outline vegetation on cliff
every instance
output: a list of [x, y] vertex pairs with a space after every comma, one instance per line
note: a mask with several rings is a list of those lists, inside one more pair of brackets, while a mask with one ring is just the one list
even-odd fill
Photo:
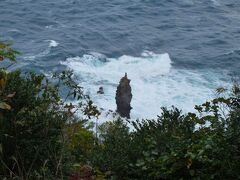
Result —
[[[240, 88], [235, 83], [230, 91], [222, 88], [218, 89], [218, 97], [199, 106], [195, 107], [198, 113], [190, 113], [184, 114], [178, 109], [174, 107], [170, 109], [162, 108], [161, 113], [156, 119], [131, 121], [120, 119], [107, 122], [99, 125], [97, 137], [89, 120], [99, 117], [99, 112], [87, 95], [83, 93], [82, 88], [74, 82], [71, 71], [54, 75], [51, 81], [43, 75], [37, 75], [33, 73], [23, 73], [19, 71], [9, 72], [2, 66], [0, 74], [0, 179], [7, 179], [138, 179], [240, 179]], [[18, 53], [5, 43], [0, 43], [0, 61], [15, 61]], [[70, 103], [73, 99], [78, 101], [78, 105]], [[133, 127], [130, 131], [129, 127]]]

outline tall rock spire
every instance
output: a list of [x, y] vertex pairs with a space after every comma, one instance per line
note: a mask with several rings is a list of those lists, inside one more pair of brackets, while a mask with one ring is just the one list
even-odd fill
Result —
[[130, 117], [130, 111], [132, 108], [130, 104], [131, 103], [132, 95], [131, 90], [130, 81], [127, 76], [127, 73], [125, 73], [125, 76], [121, 78], [121, 79], [117, 88], [116, 95], [116, 97], [117, 111], [121, 117], [131, 118]]

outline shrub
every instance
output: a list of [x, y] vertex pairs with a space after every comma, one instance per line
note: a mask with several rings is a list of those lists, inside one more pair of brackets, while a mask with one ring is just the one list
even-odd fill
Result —
[[[72, 79], [72, 72], [64, 72], [54, 76], [54, 80], [50, 82], [44, 75], [37, 75], [33, 73], [29, 73], [23, 74], [19, 71], [11, 72], [7, 72], [7, 69], [2, 68], [0, 79], [0, 176], [9, 178], [36, 179], [40, 178], [49, 179], [63, 178], [68, 176], [71, 172], [74, 163], [78, 160], [75, 156], [74, 152], [69, 143], [74, 141], [75, 136], [68, 132], [70, 127], [74, 128], [81, 123], [82, 129], [77, 129], [77, 133], [82, 135], [84, 131], [90, 137], [92, 136], [91, 132], [83, 126], [86, 124], [84, 120], [76, 116], [77, 111], [81, 111], [83, 116], [91, 117], [100, 115], [99, 113], [88, 97], [83, 94], [82, 87], [78, 86]], [[7, 58], [14, 62], [16, 53], [8, 45], [0, 47], [0, 55], [2, 59]], [[81, 102], [76, 105], [67, 102], [74, 97]], [[62, 93], [63, 88], [66, 93]], [[65, 98], [61, 97], [65, 94]]]
[[[72, 78], [73, 72], [64, 72], [53, 76], [53, 80], [49, 81], [44, 75], [37, 75], [33, 73], [22, 74], [20, 71], [8, 72], [6, 67], [0, 69], [0, 178], [5, 179], [67, 179], [71, 177], [75, 179], [85, 178], [94, 179], [240, 179], [240, 87], [235, 82], [230, 94], [223, 88], [218, 88], [219, 97], [195, 107], [198, 113], [190, 113], [184, 114], [178, 109], [172, 106], [172, 109], [162, 108], [161, 115], [154, 119], [139, 120], [130, 122], [122, 119], [107, 122], [100, 125], [98, 137], [91, 129], [92, 127], [88, 120], [99, 116], [99, 112], [88, 96], [84, 95], [82, 88]], [[14, 62], [18, 53], [10, 48], [9, 44], [0, 43], [0, 61], [7, 59]], [[77, 104], [68, 103], [75, 99], [80, 102]], [[93, 170], [96, 176], [93, 177]]]
[[100, 144], [102, 148], [100, 156], [101, 160], [99, 164], [104, 165], [105, 171], [111, 171], [112, 177], [119, 179], [239, 179], [240, 175], [239, 171], [240, 167], [240, 117], [239, 103], [240, 91], [236, 84], [231, 93], [227, 96], [220, 96], [217, 98], [196, 107], [197, 114], [193, 113], [183, 114], [177, 108], [167, 109], [162, 107], [162, 114], [155, 120], [149, 120], [135, 121], [130, 123], [135, 129], [131, 131], [126, 131], [124, 121], [119, 121], [111, 123], [106, 123], [104, 131], [101, 131], [102, 143]]

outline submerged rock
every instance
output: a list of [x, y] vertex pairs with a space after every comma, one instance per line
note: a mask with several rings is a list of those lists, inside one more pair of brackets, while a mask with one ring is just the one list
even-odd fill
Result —
[[130, 104], [131, 103], [132, 95], [131, 90], [130, 81], [127, 77], [127, 73], [125, 73], [125, 76], [121, 78], [120, 82], [117, 88], [116, 95], [116, 97], [117, 111], [121, 117], [131, 118], [130, 117], [130, 112], [132, 108]]
[[99, 90], [96, 92], [99, 94], [104, 94], [104, 92], [103, 87], [99, 87]]

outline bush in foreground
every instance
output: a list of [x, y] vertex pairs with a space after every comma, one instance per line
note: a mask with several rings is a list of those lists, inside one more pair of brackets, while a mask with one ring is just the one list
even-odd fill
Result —
[[[23, 74], [19, 71], [9, 72], [3, 66], [0, 70], [0, 179], [7, 179], [130, 179], [240, 179], [240, 90], [238, 85], [234, 85], [230, 94], [224, 95], [227, 91], [222, 88], [218, 89], [219, 97], [194, 108], [199, 112], [183, 114], [179, 109], [174, 107], [170, 109], [162, 108], [161, 115], [154, 120], [139, 120], [130, 122], [122, 119], [107, 122], [100, 125], [97, 135], [93, 132], [88, 120], [99, 116], [99, 112], [89, 97], [83, 94], [82, 88], [72, 80], [72, 72], [64, 72], [54, 76], [51, 82], [45, 76], [32, 73]], [[10, 46], [0, 42], [0, 61], [7, 59], [14, 62], [18, 53], [10, 48]], [[76, 105], [68, 102], [74, 99], [80, 102]]]
[[129, 131], [124, 120], [119, 120], [104, 124], [104, 131], [100, 135], [103, 139], [100, 150], [100, 156], [95, 166], [106, 172], [116, 179], [240, 179], [240, 174], [239, 172], [240, 166], [240, 91], [239, 86], [233, 85], [232, 93], [225, 97], [220, 97], [205, 103], [200, 106], [196, 106], [197, 114], [193, 113], [183, 114], [181, 111], [174, 107], [170, 110], [163, 108], [160, 116], [155, 120], [149, 120], [135, 121], [128, 123], [134, 127], [133, 131]]
[[[44, 75], [37, 75], [33, 73], [22, 74], [20, 71], [11, 72], [7, 72], [7, 69], [2, 67], [0, 74], [0, 178], [39, 179], [46, 179], [67, 178], [74, 169], [73, 163], [80, 161], [84, 162], [82, 157], [87, 154], [85, 148], [91, 143], [86, 141], [94, 139], [93, 133], [86, 128], [86, 121], [82, 118], [77, 118], [76, 114], [79, 111], [88, 118], [98, 115], [98, 111], [89, 98], [83, 94], [82, 87], [78, 86], [72, 79], [72, 72], [64, 72], [54, 76], [55, 80], [50, 82]], [[5, 45], [0, 43], [0, 53], [1, 61], [8, 58], [11, 62], [15, 61], [17, 52], [12, 50], [9, 45]], [[79, 153], [73, 152], [76, 145], [75, 139], [80, 140], [79, 135], [83, 137], [81, 142], [81, 146], [77, 146]], [[76, 105], [70, 103], [66, 103], [70, 100], [77, 99], [80, 103]]]

